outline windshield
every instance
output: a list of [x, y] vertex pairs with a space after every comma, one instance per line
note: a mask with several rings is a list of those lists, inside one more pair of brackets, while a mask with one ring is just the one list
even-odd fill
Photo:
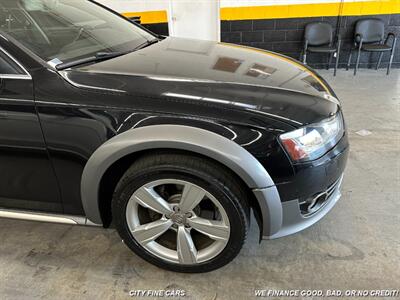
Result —
[[81, 0], [0, 0], [0, 30], [11, 36], [44, 60], [53, 65], [70, 62], [93, 55], [100, 52], [126, 52], [134, 49], [148, 40], [155, 39], [152, 35], [136, 26], [128, 21], [89, 1]]

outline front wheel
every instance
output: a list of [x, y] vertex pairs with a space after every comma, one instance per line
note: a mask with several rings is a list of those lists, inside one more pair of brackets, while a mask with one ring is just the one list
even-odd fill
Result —
[[177, 154], [161, 152], [141, 157], [129, 168], [118, 184], [113, 197], [112, 209], [114, 222], [120, 235], [129, 248], [144, 259], [157, 266], [174, 271], [183, 272], [206, 272], [220, 267], [231, 261], [239, 252], [247, 236], [249, 211], [245, 192], [240, 181], [228, 170], [216, 163], [205, 158], [186, 154]]

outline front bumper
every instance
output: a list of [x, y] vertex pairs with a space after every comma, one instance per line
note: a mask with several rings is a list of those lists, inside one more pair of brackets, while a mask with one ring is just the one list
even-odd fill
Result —
[[317, 222], [327, 214], [334, 206], [340, 198], [341, 194], [340, 189], [343, 178], [343, 173], [337, 182], [335, 183], [329, 196], [319, 210], [309, 216], [305, 216], [302, 212], [298, 200], [287, 201], [282, 203], [282, 213], [283, 217], [281, 229], [276, 233], [270, 236], [263, 236], [263, 239], [272, 239], [279, 238], [285, 236], [290, 235], [303, 230], [309, 227]]
[[281, 221], [279, 225], [275, 225], [273, 230], [266, 230], [270, 221], [264, 222], [264, 227], [262, 239], [273, 239], [289, 235], [303, 230], [317, 222], [329, 212], [341, 197], [340, 189], [349, 151], [347, 136], [344, 136], [338, 144], [333, 149], [320, 159], [309, 163], [296, 166], [297, 170], [295, 175], [290, 182], [277, 186], [277, 193], [281, 201], [280, 210], [278, 211], [281, 216]]

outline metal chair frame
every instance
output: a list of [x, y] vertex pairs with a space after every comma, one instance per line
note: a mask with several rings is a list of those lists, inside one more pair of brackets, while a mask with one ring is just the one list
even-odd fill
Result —
[[[335, 56], [334, 76], [336, 76], [339, 61], [340, 55], [341, 43], [341, 39], [340, 34], [337, 34], [335, 39], [331, 37], [329, 43], [324, 44], [320, 45], [316, 45], [310, 44], [309, 40], [305, 37], [304, 42], [304, 46], [300, 60], [301, 59], [305, 65], [306, 63], [307, 65], [307, 52], [322, 53], [327, 53], [328, 55], [327, 65], [326, 69], [329, 70], [329, 68], [332, 62], [332, 57]], [[322, 48], [327, 46], [331, 48], [335, 48], [335, 52], [319, 50], [320, 51], [311, 51], [309, 50], [309, 46], [315, 47], [316, 48], [320, 47]], [[333, 30], [332, 25], [326, 22], [314, 22], [306, 25], [306, 29], [308, 25], [309, 26], [321, 24], [326, 24], [330, 26], [331, 28], [331, 35], [333, 35]], [[336, 45], [335, 47], [332, 45]]]
[[[378, 51], [380, 50], [371, 51], [363, 49], [363, 44], [376, 44], [376, 43], [390, 47], [391, 47], [390, 52], [390, 56], [386, 74], [389, 75], [393, 60], [395, 52], [396, 45], [397, 39], [394, 33], [388, 33], [388, 34], [385, 40], [382, 39], [371, 42], [364, 42], [364, 38], [362, 34], [356, 32], [355, 35], [353, 48], [350, 49], [349, 56], [346, 68], [347, 71], [350, 67], [352, 57], [352, 53], [357, 50], [357, 55], [356, 64], [354, 70], [354, 75], [356, 75], [359, 67], [360, 57], [362, 51], [369, 52], [380, 52], [379, 58], [377, 63], [375, 69], [378, 70], [381, 63], [384, 52], [389, 52], [385, 50]], [[392, 47], [388, 44], [391, 37], [393, 38]], [[372, 20], [377, 21], [377, 19], [364, 19], [360, 21], [365, 21]], [[381, 36], [384, 36], [383, 31]]]

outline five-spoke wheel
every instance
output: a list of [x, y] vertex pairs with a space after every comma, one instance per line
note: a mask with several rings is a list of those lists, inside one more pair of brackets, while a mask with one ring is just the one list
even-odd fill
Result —
[[247, 203], [246, 193], [242, 187], [242, 183], [229, 171], [215, 162], [204, 158], [191, 155], [161, 152], [140, 158], [129, 168], [118, 184], [112, 201], [113, 218], [118, 231], [126, 244], [137, 254], [154, 264], [171, 270], [183, 272], [202, 272], [209, 271], [224, 265], [234, 258], [240, 250], [245, 240], [248, 227], [249, 209]]
[[[137, 242], [154, 255], [172, 262], [184, 264], [192, 264], [206, 261], [218, 255], [226, 246], [230, 233], [229, 220], [224, 209], [215, 197], [202, 188], [192, 183], [186, 181], [173, 179], [163, 179], [148, 183], [136, 190], [129, 200], [126, 211], [126, 216], [129, 228]], [[171, 240], [171, 236], [177, 240], [175, 244]], [[171, 231], [170, 235], [164, 233]], [[146, 212], [142, 208], [150, 210]], [[144, 216], [154, 216], [148, 218]]]

